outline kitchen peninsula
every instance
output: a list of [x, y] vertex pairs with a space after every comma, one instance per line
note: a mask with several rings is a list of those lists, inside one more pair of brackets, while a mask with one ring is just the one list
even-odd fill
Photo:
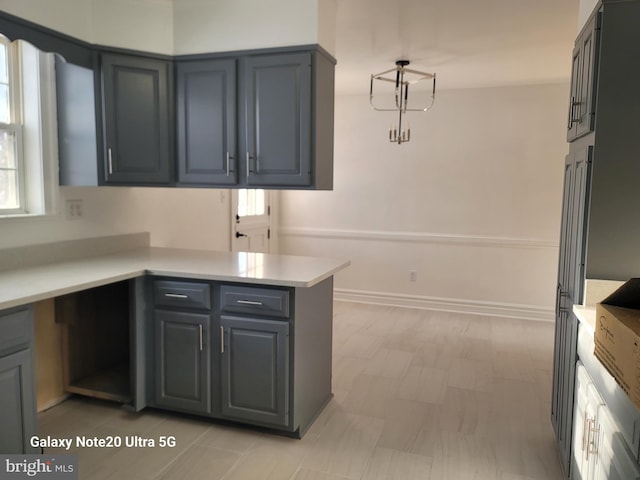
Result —
[[[36, 434], [33, 363], [34, 352], [32, 303], [55, 297], [56, 323], [62, 323], [65, 391], [120, 401], [126, 408], [137, 411], [151, 407], [255, 425], [301, 437], [331, 397], [331, 370], [333, 275], [350, 264], [345, 260], [239, 252], [220, 252], [139, 246], [139, 240], [124, 236], [96, 240], [93, 247], [66, 245], [25, 247], [0, 257], [0, 347], [0, 387], [5, 393], [0, 404], [0, 422], [7, 426], [0, 436], [0, 452], [29, 452], [28, 438]], [[54, 262], [33, 264], [44, 251], [59, 252]], [[119, 374], [104, 374], [105, 367], [115, 366]], [[128, 248], [112, 247], [123, 239]], [[119, 384], [112, 392], [106, 379]], [[95, 365], [95, 376], [85, 370]], [[100, 359], [88, 358], [93, 351]]]

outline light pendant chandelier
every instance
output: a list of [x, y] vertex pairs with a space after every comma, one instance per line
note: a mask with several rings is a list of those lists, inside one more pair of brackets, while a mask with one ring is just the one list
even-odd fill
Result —
[[[405, 131], [402, 126], [403, 115], [410, 111], [420, 111], [425, 112], [431, 108], [435, 100], [436, 78], [435, 74], [417, 71], [406, 67], [411, 63], [407, 60], [397, 60], [396, 67], [378, 74], [371, 74], [370, 93], [370, 104], [373, 109], [377, 111], [398, 111], [398, 123], [396, 127], [392, 125], [389, 131], [389, 142], [400, 144], [410, 141], [411, 135], [410, 125]], [[427, 105], [417, 108], [408, 108], [409, 96], [409, 85], [413, 85], [419, 82], [432, 80], [432, 87], [431, 100]], [[395, 107], [389, 108], [383, 108], [379, 107], [374, 104], [374, 80], [392, 83], [395, 83]]]

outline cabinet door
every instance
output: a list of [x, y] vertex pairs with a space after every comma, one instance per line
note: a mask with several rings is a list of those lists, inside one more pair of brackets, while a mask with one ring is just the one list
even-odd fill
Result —
[[177, 108], [178, 182], [185, 184], [218, 185], [233, 185], [237, 183], [238, 175], [236, 149], [236, 61], [233, 59], [190, 62], [191, 61], [177, 63]]
[[278, 321], [222, 316], [220, 320], [223, 334], [221, 362], [222, 370], [221, 377], [222, 415], [251, 422], [285, 427], [289, 425], [289, 344], [288, 340], [289, 324], [285, 321]]
[[573, 154], [573, 191], [571, 221], [571, 248], [567, 250], [570, 257], [569, 277], [567, 287], [567, 291], [575, 303], [582, 303], [582, 299], [585, 279], [586, 236], [588, 207], [591, 179], [592, 145], [585, 149], [581, 149]]
[[2, 427], [0, 431], [0, 450], [3, 454], [16, 453], [34, 453], [34, 449], [28, 443], [30, 438], [36, 434], [36, 413], [34, 395], [32, 360], [32, 349], [26, 349], [0, 358], [0, 423]]
[[592, 442], [592, 449], [596, 453], [594, 469], [594, 480], [636, 480], [640, 479], [640, 468], [626, 446], [624, 439], [612, 417], [611, 413], [606, 405], [600, 405], [598, 412], [598, 426], [592, 429], [590, 442]]
[[571, 141], [593, 130], [595, 125], [595, 111], [596, 81], [598, 65], [600, 17], [599, 11], [591, 17], [576, 42], [572, 57], [572, 67], [569, 110], [568, 115], [568, 125], [567, 140]]
[[558, 283], [565, 292], [569, 284], [572, 237], [571, 224], [572, 226], [573, 203], [574, 195], [573, 191], [574, 187], [574, 164], [572, 155], [566, 155], [564, 167], [564, 179], [560, 239], [559, 256]]
[[600, 12], [593, 16], [585, 27], [583, 33], [578, 40], [579, 44], [578, 47], [581, 51], [580, 80], [580, 87], [577, 107], [576, 105], [577, 121], [575, 125], [575, 136], [577, 137], [585, 134], [593, 130], [595, 125], [595, 114], [596, 78], [598, 58]]
[[572, 457], [572, 479], [590, 480], [594, 478], [594, 474], [597, 454], [597, 447], [599, 440], [599, 409], [604, 404], [593, 383], [586, 369], [579, 361], [576, 370], [575, 393], [575, 400]]
[[105, 184], [168, 184], [171, 180], [172, 142], [171, 138], [172, 124], [170, 120], [170, 63], [165, 61], [128, 55], [102, 54], [104, 127]]
[[578, 43], [572, 54], [572, 66], [568, 114], [567, 127], [567, 141], [571, 141], [577, 138], [577, 127], [579, 120], [579, 107], [581, 74], [582, 56], [582, 50]]
[[211, 409], [211, 361], [209, 337], [210, 333], [210, 315], [202, 314], [155, 310], [155, 364], [156, 378], [155, 395], [156, 405], [185, 411], [210, 413]]
[[245, 129], [241, 151], [244, 156], [243, 166], [246, 184], [250, 186], [307, 186], [311, 184], [311, 93], [311, 53], [261, 55], [242, 58], [242, 71], [243, 85], [242, 90], [245, 120], [244, 125]]

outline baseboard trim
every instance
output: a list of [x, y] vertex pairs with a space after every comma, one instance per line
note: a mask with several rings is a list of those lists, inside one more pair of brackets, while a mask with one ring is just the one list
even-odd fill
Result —
[[557, 241], [535, 238], [511, 237], [498, 237], [471, 235], [449, 234], [414, 232], [396, 232], [338, 229], [325, 229], [298, 227], [280, 227], [278, 232], [281, 236], [352, 240], [359, 240], [398, 242], [482, 246], [488, 247], [535, 248], [550, 248], [557, 249], [559, 245]]
[[492, 302], [413, 295], [335, 288], [334, 293], [334, 299], [340, 301], [422, 309], [491, 316], [514, 318], [537, 321], [553, 322], [555, 318], [553, 309], [529, 305]]

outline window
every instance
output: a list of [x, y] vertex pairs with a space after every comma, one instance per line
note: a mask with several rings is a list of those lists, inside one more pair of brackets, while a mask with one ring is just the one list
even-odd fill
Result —
[[30, 44], [19, 40], [12, 42], [0, 35], [0, 217], [43, 215], [54, 212], [57, 192], [57, 145], [54, 55], [42, 52]]
[[238, 189], [238, 206], [237, 213], [239, 217], [252, 216], [259, 216], [265, 214], [265, 191], [260, 189]]
[[24, 193], [22, 153], [22, 129], [19, 122], [20, 114], [17, 100], [19, 96], [18, 87], [20, 83], [16, 79], [17, 62], [15, 60], [16, 50], [5, 37], [0, 37], [0, 214], [24, 213]]

